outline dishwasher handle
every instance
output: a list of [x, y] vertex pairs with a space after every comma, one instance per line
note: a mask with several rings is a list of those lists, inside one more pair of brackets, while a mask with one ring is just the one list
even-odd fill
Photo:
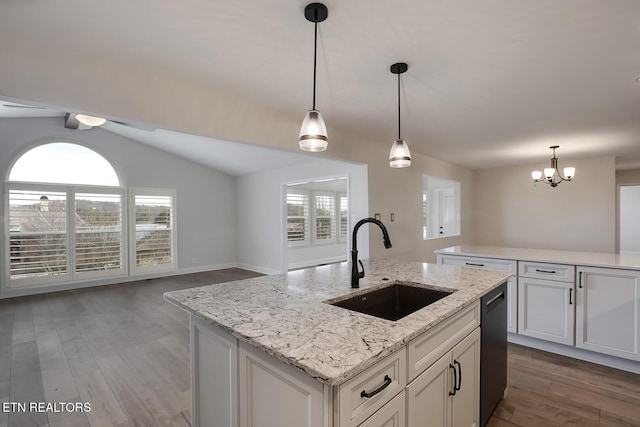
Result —
[[504, 292], [501, 292], [489, 300], [486, 304], [487, 309], [487, 313], [491, 312], [493, 309], [499, 305], [505, 300], [505, 296]]

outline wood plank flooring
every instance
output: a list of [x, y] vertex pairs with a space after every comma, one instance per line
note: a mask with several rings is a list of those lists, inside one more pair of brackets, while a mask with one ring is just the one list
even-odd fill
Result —
[[190, 426], [189, 318], [187, 313], [163, 300], [161, 295], [168, 291], [258, 276], [260, 274], [238, 269], [226, 269], [207, 272], [5, 300], [0, 300], [0, 402], [89, 402], [92, 411], [83, 413], [4, 412], [0, 405], [0, 427], [59, 427]]
[[634, 374], [520, 346], [509, 344], [508, 353], [508, 397], [500, 403], [487, 427], [521, 426], [640, 426], [640, 375]]
[[[226, 269], [208, 272], [6, 300], [0, 300], [0, 402], [90, 402], [92, 411], [85, 413], [37, 413], [3, 412], [0, 405], [0, 427], [59, 427], [190, 426], [189, 340], [188, 315], [162, 299], [162, 294], [167, 291], [257, 276], [258, 274], [238, 269]], [[488, 427], [517, 426], [640, 426], [640, 376], [510, 344], [508, 373], [509, 396], [499, 405]]]

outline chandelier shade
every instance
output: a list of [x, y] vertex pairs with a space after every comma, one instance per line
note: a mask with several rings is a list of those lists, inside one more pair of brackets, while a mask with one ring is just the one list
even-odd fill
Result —
[[562, 175], [559, 171], [558, 166], [558, 160], [556, 156], [556, 149], [560, 147], [556, 145], [548, 147], [553, 150], [553, 156], [550, 161], [550, 167], [543, 169], [543, 172], [538, 170], [532, 171], [531, 176], [534, 182], [534, 183], [543, 182], [554, 188], [564, 181], [572, 181], [575, 176], [576, 167], [564, 167]]

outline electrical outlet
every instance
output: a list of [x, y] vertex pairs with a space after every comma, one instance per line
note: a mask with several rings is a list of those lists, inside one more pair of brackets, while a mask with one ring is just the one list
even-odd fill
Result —
[[396, 214], [392, 213], [390, 215], [390, 221], [392, 221], [392, 223], [395, 219], [395, 215]]

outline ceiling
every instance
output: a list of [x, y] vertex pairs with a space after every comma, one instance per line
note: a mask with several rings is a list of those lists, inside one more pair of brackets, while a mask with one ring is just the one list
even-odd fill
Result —
[[[388, 69], [393, 62], [406, 61], [410, 68], [402, 77], [402, 134], [413, 151], [475, 169], [533, 163], [551, 158], [549, 145], [559, 145], [559, 160], [616, 155], [618, 168], [640, 167], [640, 84], [635, 80], [640, 74], [640, 3], [636, 0], [538, 0], [534, 1], [494, 0], [326, 0], [330, 16], [319, 27], [318, 82], [317, 106], [329, 126], [345, 128], [390, 144], [397, 135], [397, 81]], [[303, 17], [304, 0], [182, 0], [109, 0], [59, 0], [52, 2], [31, 0], [2, 2], [0, 17], [0, 38], [7, 43], [29, 43], [65, 49], [90, 61], [91, 57], [150, 68], [161, 67], [203, 86], [228, 91], [302, 118], [311, 105], [313, 50], [313, 25]], [[198, 157], [198, 153], [185, 153], [189, 146], [166, 139], [161, 145], [170, 152]]]

